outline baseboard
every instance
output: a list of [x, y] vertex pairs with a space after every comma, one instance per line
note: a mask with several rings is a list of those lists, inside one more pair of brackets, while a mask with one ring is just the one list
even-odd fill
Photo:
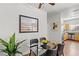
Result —
[[79, 40], [69, 39], [65, 40], [63, 41], [65, 41], [69, 40], [79, 42]]

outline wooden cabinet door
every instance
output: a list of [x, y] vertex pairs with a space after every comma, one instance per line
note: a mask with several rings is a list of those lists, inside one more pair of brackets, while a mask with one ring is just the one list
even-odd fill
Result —
[[68, 33], [65, 33], [64, 36], [64, 40], [67, 40], [68, 38]]
[[79, 41], [79, 33], [76, 33], [75, 36], [75, 40]]

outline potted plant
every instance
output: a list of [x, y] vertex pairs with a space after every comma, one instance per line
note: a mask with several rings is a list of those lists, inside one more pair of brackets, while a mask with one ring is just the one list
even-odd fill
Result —
[[1, 49], [0, 48], [1, 52], [5, 52], [6, 53], [10, 56], [15, 56], [16, 54], [17, 53], [22, 54], [22, 52], [18, 51], [18, 49], [19, 45], [25, 41], [26, 40], [23, 40], [17, 43], [14, 41], [16, 41], [15, 32], [10, 38], [9, 42], [7, 42], [2, 39], [0, 39], [0, 44], [4, 46], [5, 48], [6, 49]]
[[42, 43], [41, 48], [42, 46], [45, 50], [47, 48], [48, 40], [47, 41], [44, 37], [40, 42]]

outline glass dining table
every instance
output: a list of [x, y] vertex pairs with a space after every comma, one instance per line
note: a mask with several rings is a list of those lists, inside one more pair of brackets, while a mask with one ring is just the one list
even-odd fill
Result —
[[[46, 52], [48, 50], [46, 49], [45, 49], [40, 46], [38, 48], [38, 56], [40, 56]], [[28, 44], [28, 48], [26, 52], [23, 52], [23, 56], [29, 56], [30, 50], [29, 51], [30, 48]]]
[[44, 54], [47, 50], [48, 49], [44, 49], [41, 47], [39, 48], [38, 49], [38, 56], [40, 56]]
[[48, 44], [46, 48], [40, 47], [38, 50], [38, 56], [56, 56], [58, 47], [56, 46], [55, 48], [53, 45], [51, 49]]
[[[53, 48], [49, 48], [47, 44], [47, 48], [44, 48], [40, 46], [38, 46], [38, 56], [47, 56], [45, 55], [49, 53], [46, 52], [50, 50], [51, 52], [52, 50], [56, 52], [57, 48], [53, 49], [54, 46], [51, 47]], [[23, 53], [25, 53], [26, 54], [23, 54], [25, 57], [27, 52], [27, 54], [29, 54], [30, 50], [29, 52], [29, 48], [28, 51]], [[27, 55], [28, 57], [29, 55]]]

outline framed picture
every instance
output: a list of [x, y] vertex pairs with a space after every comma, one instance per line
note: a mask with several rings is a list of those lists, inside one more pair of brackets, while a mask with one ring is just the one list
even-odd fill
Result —
[[22, 15], [19, 15], [19, 32], [22, 33], [29, 33], [34, 32], [38, 32], [38, 19], [33, 17], [26, 16]]

